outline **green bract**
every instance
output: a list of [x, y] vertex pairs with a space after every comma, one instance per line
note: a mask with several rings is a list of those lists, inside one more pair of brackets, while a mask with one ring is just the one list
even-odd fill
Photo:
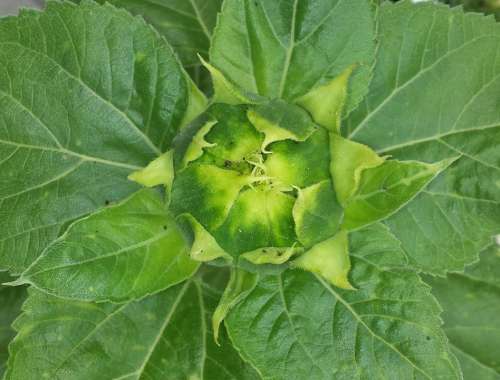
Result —
[[432, 3], [418, 4], [405, 0], [396, 4], [362, 0], [115, 0], [73, 2], [49, 1], [44, 11], [23, 10], [18, 17], [0, 18], [0, 368], [6, 380], [120, 380], [387, 379], [500, 380], [498, 319], [500, 300], [498, 237], [500, 233], [500, 27], [493, 19]]

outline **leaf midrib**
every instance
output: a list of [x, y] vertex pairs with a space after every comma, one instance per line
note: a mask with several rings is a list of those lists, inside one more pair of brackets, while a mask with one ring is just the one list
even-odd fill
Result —
[[142, 364], [139, 368], [135, 373], [137, 374], [137, 379], [140, 379], [158, 344], [164, 334], [166, 328], [170, 322], [187, 290], [190, 285], [192, 280], [185, 281], [185, 283], [176, 298], [171, 308], [167, 314], [158, 334], [155, 338], [151, 346], [146, 355]]
[[325, 376], [326, 374], [322, 367], [317, 364], [310, 353], [299, 338], [296, 331], [295, 326], [290, 315], [284, 293], [281, 273], [277, 277], [279, 289], [279, 294], [280, 300], [283, 306], [284, 312], [286, 316], [295, 337], [295, 339], [301, 348], [307, 356], [313, 365], [321, 371]]
[[407, 147], [423, 143], [430, 142], [441, 139], [445, 137], [452, 136], [460, 134], [465, 133], [479, 132], [500, 127], [500, 121], [492, 124], [478, 126], [476, 127], [459, 130], [451, 131], [444, 133], [406, 142], [386, 147], [376, 150], [376, 153], [381, 154]]
[[[111, 252], [101, 255], [87, 259], [63, 265], [56, 266], [49, 268], [44, 269], [33, 273], [29, 273], [30, 267], [26, 271], [27, 277], [30, 278], [48, 272], [61, 269], [66, 268], [83, 265], [93, 262], [113, 257], [148, 246], [160, 240], [166, 236], [171, 232], [169, 231], [162, 231], [162, 232], [146, 240], [140, 242], [120, 249], [116, 251]], [[31, 267], [35, 267], [45, 256], [43, 255], [33, 263]], [[23, 281], [23, 276], [19, 279]]]
[[66, 155], [74, 156], [81, 159], [84, 161], [101, 163], [102, 164], [124, 168], [132, 170], [138, 170], [143, 168], [139, 166], [123, 163], [116, 161], [109, 160], [87, 155], [78, 153], [64, 148], [57, 148], [53, 147], [39, 146], [28, 144], [14, 142], [0, 139], [0, 144], [15, 146], [15, 147], [36, 150], [50, 151]]

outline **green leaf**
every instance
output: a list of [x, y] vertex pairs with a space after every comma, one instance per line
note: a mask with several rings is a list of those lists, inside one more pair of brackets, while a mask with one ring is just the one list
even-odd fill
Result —
[[26, 297], [26, 291], [25, 287], [13, 287], [1, 285], [3, 283], [8, 282], [12, 278], [5, 272], [0, 272], [0, 352], [0, 378], [2, 378], [7, 360], [8, 356], [7, 346], [16, 333], [11, 327], [11, 325], [14, 320], [21, 313], [21, 306]]
[[186, 123], [186, 115], [192, 115], [193, 106], [199, 106], [199, 94], [191, 95], [193, 86], [165, 41], [143, 21], [109, 5], [103, 6], [85, 0], [79, 7], [67, 2], [49, 2], [45, 12], [23, 11], [20, 16], [0, 19], [0, 230], [0, 267], [18, 273], [27, 267], [51, 241], [60, 234], [67, 223], [101, 208], [106, 204], [120, 200], [137, 190], [137, 186], [126, 180], [128, 174], [144, 166], [167, 148], [180, 126]]
[[440, 307], [430, 293], [429, 289], [414, 272], [393, 267], [405, 263], [404, 253], [383, 225], [376, 224], [352, 234], [351, 244], [353, 267], [351, 279], [357, 291], [338, 290], [319, 278], [298, 270], [288, 270], [278, 275], [261, 276], [261, 280], [245, 299], [229, 313], [226, 322], [230, 337], [243, 356], [258, 368], [264, 378], [281, 379], [396, 379], [424, 378], [429, 379], [460, 379], [461, 375], [456, 361], [449, 350], [446, 337], [440, 327]]
[[342, 227], [349, 230], [356, 229], [387, 217], [403, 207], [427, 186], [431, 181], [451, 164], [457, 157], [449, 159], [433, 164], [415, 161], [408, 161], [386, 160], [365, 145], [348, 140], [335, 134], [330, 134], [330, 146], [332, 159], [330, 169], [338, 198], [345, 210]]
[[215, 342], [218, 344], [219, 332], [220, 325], [226, 317], [231, 309], [245, 298], [248, 294], [256, 285], [259, 276], [254, 273], [248, 272], [243, 269], [235, 267], [231, 267], [230, 277], [223, 294], [213, 314], [212, 321]]
[[223, 4], [221, 16], [215, 29], [210, 54], [211, 63], [231, 81], [249, 92], [272, 98], [282, 98], [289, 101], [295, 101], [312, 89], [327, 84], [353, 64], [358, 64], [351, 81], [347, 102], [347, 112], [357, 104], [365, 93], [370, 77], [370, 69], [374, 54], [374, 11], [370, 0], [327, 0], [309, 1], [289, 0], [278, 2], [274, 0], [228, 0]]
[[18, 334], [11, 346], [6, 380], [46, 379], [67, 380], [108, 379], [201, 379], [205, 378], [241, 380], [258, 378], [254, 370], [243, 362], [228, 342], [223, 331], [220, 338], [221, 348], [215, 345], [210, 327], [210, 318], [220, 295], [218, 284], [210, 281], [191, 280], [139, 301], [131, 302], [120, 305], [108, 303], [91, 303], [63, 300], [32, 289], [22, 316], [14, 323]]
[[434, 162], [453, 157], [462, 156], [403, 209], [385, 222], [392, 232], [401, 242], [413, 266], [430, 273], [439, 274], [463, 269], [464, 265], [475, 261], [480, 251], [490, 244], [491, 236], [500, 231], [500, 148], [500, 58], [500, 25], [490, 18], [475, 14], [465, 14], [460, 10], [428, 2], [417, 4], [404, 1], [397, 4], [383, 4], [380, 10], [380, 46], [373, 80], [366, 100], [350, 117], [344, 128], [344, 134], [362, 143], [368, 144], [381, 155], [390, 155], [399, 160], [412, 160]]
[[153, 190], [146, 189], [137, 193], [123, 203], [94, 214], [71, 225], [66, 233], [53, 243], [46, 250], [21, 276], [18, 282], [34, 284], [37, 288], [58, 296], [86, 301], [108, 301], [121, 302], [140, 298], [167, 288], [192, 276], [200, 264], [188, 258], [189, 247], [158, 194]]
[[468, 267], [463, 274], [456, 273], [450, 274], [445, 278], [427, 277], [426, 281], [433, 286], [433, 292], [444, 309], [443, 318], [445, 322], [444, 329], [458, 358], [461, 363], [465, 380], [496, 380], [500, 379], [500, 349], [498, 343], [500, 339], [500, 248], [495, 245], [482, 252], [480, 262]]
[[348, 230], [357, 228], [386, 218], [407, 204], [419, 193], [437, 176], [453, 162], [455, 158], [432, 164], [413, 161], [404, 161], [388, 160], [378, 167], [366, 169], [362, 172], [358, 190], [344, 205], [344, 218], [342, 226]]

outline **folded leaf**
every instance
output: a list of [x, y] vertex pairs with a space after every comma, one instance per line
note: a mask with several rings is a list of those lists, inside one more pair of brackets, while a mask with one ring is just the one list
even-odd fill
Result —
[[20, 380], [46, 378], [62, 380], [111, 379], [186, 379], [190, 378], [239, 379], [245, 380], [259, 378], [253, 369], [241, 360], [222, 331], [220, 339], [221, 347], [216, 346], [209, 328], [211, 312], [220, 296], [217, 284], [189, 281], [142, 300], [119, 305], [107, 303], [98, 304], [63, 300], [32, 289], [22, 316], [15, 324], [18, 334], [11, 346], [6, 380]]
[[337, 198], [341, 204], [345, 204], [358, 190], [360, 185], [361, 175], [365, 169], [373, 168], [382, 165], [385, 159], [381, 157], [369, 147], [346, 139], [333, 133], [330, 133], [330, 151], [331, 157], [330, 172], [334, 182]]
[[285, 263], [294, 256], [303, 252], [303, 248], [299, 247], [291, 246], [293, 247], [266, 247], [257, 249], [253, 251], [243, 253], [240, 256], [251, 263], [258, 265], [269, 264], [280, 265]]
[[247, 118], [247, 106], [241, 106], [231, 107], [223, 104], [213, 104], [207, 111], [207, 116], [212, 119], [217, 120], [217, 124], [213, 126], [205, 137], [206, 141], [212, 145], [204, 148], [204, 154], [198, 162], [213, 163], [222, 168], [239, 170], [243, 172], [247, 165], [245, 161], [252, 158], [260, 150], [263, 140], [262, 134], [257, 131]]
[[314, 88], [295, 102], [310, 112], [315, 122], [327, 128], [332, 132], [338, 134], [340, 133], [341, 121], [343, 114], [346, 101], [348, 97], [348, 90], [349, 80], [355, 68], [353, 64], [337, 77], [333, 79], [329, 82], [319, 87]]
[[213, 165], [199, 164], [193, 164], [177, 174], [173, 185], [171, 204], [172, 211], [177, 215], [186, 213], [191, 214], [211, 233], [224, 222], [241, 189], [252, 182], [251, 175], [242, 175], [236, 171], [222, 169]]
[[193, 137], [191, 142], [186, 151], [183, 159], [182, 166], [185, 167], [189, 163], [198, 159], [203, 155], [203, 149], [215, 146], [215, 144], [210, 143], [205, 140], [205, 137], [210, 131], [215, 124], [217, 124], [217, 121], [208, 121], [199, 129]]
[[15, 287], [3, 286], [2, 283], [9, 282], [12, 278], [5, 272], [0, 272], [0, 354], [0, 377], [3, 376], [8, 356], [7, 346], [15, 334], [15, 330], [10, 327], [15, 318], [17, 318], [21, 311], [21, 306], [26, 297], [26, 287]]
[[316, 243], [327, 239], [336, 234], [340, 226], [343, 216], [343, 211], [337, 200], [331, 181], [324, 181], [314, 185], [298, 191], [298, 196], [294, 205], [293, 212], [296, 233], [299, 240], [305, 247], [310, 247]]
[[215, 239], [195, 218], [188, 214], [182, 214], [180, 218], [187, 221], [189, 225], [189, 228], [193, 236], [193, 241], [191, 245], [190, 254], [189, 254], [192, 259], [197, 261], [204, 262], [214, 260], [219, 258], [223, 258], [228, 260], [232, 260], [232, 256], [231, 256], [221, 248]]
[[169, 193], [170, 191], [174, 177], [174, 173], [173, 150], [170, 150], [151, 162], [144, 168], [129, 175], [128, 179], [147, 187], [154, 187], [160, 185], [164, 185]]
[[270, 144], [277, 141], [285, 140], [304, 141], [314, 133], [317, 128], [309, 115], [302, 108], [292, 105], [280, 100], [274, 100], [270, 102], [253, 108], [248, 111], [248, 118], [256, 129], [265, 135], [265, 138], [262, 147], [262, 152]]
[[205, 68], [210, 74], [213, 87], [213, 93], [214, 93], [212, 101], [215, 103], [223, 103], [232, 105], [247, 104], [251, 104], [258, 101], [259, 97], [254, 94], [248, 93], [243, 89], [226, 77], [219, 69], [207, 62], [200, 56], [200, 60]]
[[419, 378], [426, 379], [461, 379], [461, 374], [456, 361], [449, 349], [447, 339], [440, 327], [440, 307], [430, 293], [429, 289], [414, 272], [393, 268], [406, 262], [404, 253], [384, 226], [377, 224], [351, 234], [351, 255], [353, 263], [352, 280], [358, 291], [351, 291], [334, 288], [326, 281], [300, 270], [288, 270], [278, 275], [262, 276], [257, 285], [244, 300], [232, 309], [225, 323], [231, 338], [243, 357], [257, 367], [264, 378], [281, 379], [354, 379], [394, 378], [405, 379]]
[[101, 6], [86, 0], [82, 5], [76, 6], [68, 2], [49, 2], [44, 12], [22, 11], [20, 16], [0, 19], [0, 223], [0, 267], [18, 273], [24, 269], [60, 234], [67, 223], [132, 194], [138, 187], [126, 179], [128, 174], [143, 167], [169, 147], [173, 137], [199, 103], [199, 93], [194, 93], [192, 84], [165, 41], [142, 20], [109, 5]]
[[326, 129], [319, 128], [305, 141], [298, 144], [293, 141], [285, 141], [277, 142], [272, 145], [272, 153], [266, 158], [265, 162], [266, 172], [268, 176], [283, 184], [303, 188], [311, 186], [325, 180], [330, 180], [331, 176], [329, 171], [330, 159], [330, 155], [328, 139], [328, 133]]
[[290, 247], [297, 243], [293, 226], [292, 211], [295, 200], [292, 196], [282, 192], [264, 187], [259, 187], [254, 189], [250, 188], [242, 191], [235, 202], [225, 221], [215, 233], [216, 240], [232, 255], [237, 255], [265, 247]]
[[148, 189], [139, 192], [121, 204], [92, 215], [73, 224], [64, 235], [48, 247], [44, 253], [23, 273], [17, 283], [30, 283], [51, 294], [72, 299], [95, 301], [114, 301], [121, 302], [140, 298], [167, 288], [192, 276], [199, 264], [189, 258], [187, 243], [169, 213], [165, 210], [166, 206], [156, 192]]
[[254, 273], [248, 272], [243, 269], [235, 267], [232, 267], [230, 277], [223, 294], [213, 314], [212, 321], [215, 342], [218, 344], [219, 332], [220, 325], [226, 317], [230, 310], [245, 298], [248, 294], [256, 285], [259, 276]]
[[227, 76], [227, 78], [249, 92], [271, 98], [281, 98], [293, 102], [314, 88], [324, 86], [353, 64], [358, 64], [351, 81], [345, 112], [352, 110], [366, 92], [370, 76], [370, 68], [374, 57], [374, 10], [370, 0], [329, 0], [307, 1], [289, 0], [278, 2], [274, 0], [229, 0], [224, 3], [221, 16], [215, 29], [210, 54], [211, 63]]
[[500, 380], [500, 349], [498, 345], [500, 337], [500, 248], [495, 244], [481, 253], [480, 262], [468, 267], [463, 275], [459, 273], [449, 274], [447, 278], [431, 277], [426, 277], [426, 282], [433, 286], [433, 292], [444, 309], [443, 317], [444, 321], [444, 329], [451, 343], [453, 349], [462, 366], [465, 380], [483, 379], [488, 380]]

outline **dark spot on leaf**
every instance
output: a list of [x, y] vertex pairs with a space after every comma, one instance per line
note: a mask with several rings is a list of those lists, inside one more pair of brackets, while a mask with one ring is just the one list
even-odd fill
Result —
[[224, 167], [229, 168], [232, 166], [232, 161], [228, 160], [225, 160], [224, 163]]
[[167, 230], [167, 225], [164, 225], [163, 228], [163, 230]]
[[429, 341], [431, 340], [431, 337], [427, 336], [426, 335], [426, 340]]
[[109, 200], [105, 200], [105, 205], [108, 206], [111, 202]]

